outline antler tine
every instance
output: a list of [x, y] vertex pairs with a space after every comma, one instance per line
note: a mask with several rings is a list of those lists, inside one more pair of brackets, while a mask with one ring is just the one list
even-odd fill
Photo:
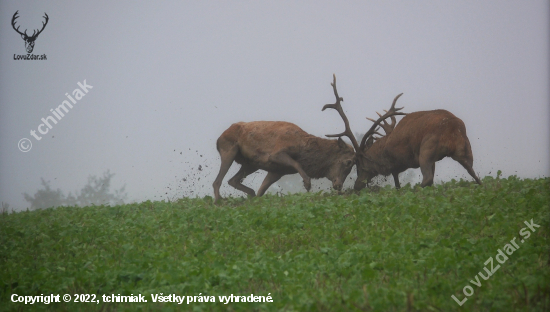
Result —
[[[388, 135], [392, 132], [394, 128], [396, 123], [396, 119], [395, 116], [391, 115], [390, 117], [392, 122], [390, 123], [389, 123], [384, 119], [383, 119], [381, 124], [379, 125], [385, 130], [383, 131]], [[381, 114], [377, 112], [377, 113], [381, 118], [382, 116]], [[387, 112], [385, 109], [384, 111], [387, 113]]]
[[391, 124], [392, 128], [394, 128], [396, 123], [396, 119], [395, 116], [391, 115], [393, 116], [390, 116], [391, 121], [390, 126]]
[[[396, 123], [396, 119], [395, 116], [390, 116], [391, 121], [390, 125], [392, 126], [392, 130], [394, 128]], [[387, 113], [389, 111], [385, 110], [383, 111]], [[400, 109], [402, 109], [401, 107]]]
[[399, 97], [403, 95], [403, 93], [401, 93], [397, 95], [394, 99], [392, 105], [390, 109], [390, 112], [394, 111], [395, 112], [396, 112], [403, 109], [405, 107], [397, 108], [396, 110], [395, 105]]
[[360, 150], [357, 141], [352, 132], [349, 125], [349, 122], [343, 110], [340, 102], [344, 99], [338, 95], [336, 84], [336, 78], [334, 73], [333, 76], [333, 81], [331, 84], [333, 88], [334, 94], [336, 98], [336, 102], [333, 104], [326, 104], [322, 109], [323, 112], [326, 108], [331, 108], [337, 110], [344, 122], [345, 126], [345, 131], [339, 134], [335, 134], [325, 135], [328, 137], [338, 137], [347, 136], [351, 141], [357, 153]]
[[[388, 124], [386, 120], [384, 120], [382, 121], [385, 126], [390, 126], [390, 124]], [[380, 113], [376, 112], [379, 117], [383, 117], [382, 116]], [[381, 125], [384, 129], [386, 132], [386, 127], [385, 129], [383, 125]], [[387, 113], [387, 112], [385, 109], [384, 111]]]
[[49, 20], [49, 17], [45, 11], [45, 16], [42, 16], [45, 18], [45, 22], [43, 22], [43, 26], [41, 31], [39, 32], [43, 32], [42, 31], [45, 27], [47, 24]]
[[[370, 129], [366, 132], [361, 141], [360, 148], [363, 149], [369, 136], [373, 135], [376, 131], [376, 127], [381, 126], [385, 131], [386, 129], [385, 125], [390, 126], [389, 124], [381, 124], [382, 121], [385, 121], [385, 119], [393, 116], [400, 115], [406, 115], [406, 113], [398, 112], [400, 110], [404, 108], [405, 107], [397, 108], [396, 110], [395, 105], [397, 101], [397, 99], [404, 93], [401, 93], [394, 98], [391, 108], [383, 115], [377, 120], [375, 121], [369, 118], [366, 118], [374, 122]], [[388, 132], [385, 133], [389, 134]]]

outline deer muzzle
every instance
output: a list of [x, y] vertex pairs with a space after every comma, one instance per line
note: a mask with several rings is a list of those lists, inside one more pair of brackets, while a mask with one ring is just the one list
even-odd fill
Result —
[[343, 183], [341, 181], [337, 180], [333, 182], [333, 188], [338, 191], [342, 191], [341, 190], [343, 186]]
[[366, 187], [366, 183], [360, 181], [356, 181], [354, 185], [354, 189], [357, 191], [359, 191], [365, 188]]

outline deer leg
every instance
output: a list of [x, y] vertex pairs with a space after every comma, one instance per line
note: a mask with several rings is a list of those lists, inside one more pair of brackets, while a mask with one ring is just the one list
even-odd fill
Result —
[[423, 180], [420, 187], [424, 187], [433, 185], [434, 172], [435, 168], [435, 160], [431, 159], [430, 155], [430, 149], [425, 149], [425, 153], [421, 153], [419, 157], [419, 161], [421, 172], [423, 176]]
[[253, 173], [258, 170], [258, 169], [252, 166], [245, 164], [243, 164], [240, 169], [228, 182], [228, 184], [241, 191], [246, 193], [250, 196], [252, 197], [256, 196], [254, 190], [242, 184], [242, 180], [247, 176]]
[[423, 180], [421, 184], [421, 187], [432, 186], [433, 184], [433, 180], [434, 176], [433, 169], [434, 167], [432, 163], [427, 163], [429, 164], [420, 165], [422, 176], [423, 174]]
[[431, 170], [432, 174], [432, 177], [436, 178], [435, 177], [435, 160], [432, 165], [432, 172]]
[[421, 187], [432, 186], [434, 177], [435, 169], [435, 163], [437, 160], [438, 155], [436, 155], [437, 147], [436, 137], [432, 137], [428, 139], [423, 142], [420, 148], [420, 152], [418, 160], [423, 178], [421, 185]]
[[219, 192], [223, 179], [227, 173], [233, 162], [238, 152], [238, 145], [234, 145], [227, 149], [220, 149], [219, 151], [221, 159], [221, 163], [220, 170], [218, 175], [213, 183], [214, 192], [215, 198], [216, 203], [221, 197]]
[[475, 173], [473, 169], [473, 157], [469, 143], [468, 141], [464, 149], [450, 157], [462, 165], [467, 171], [474, 179], [479, 185], [483, 185], [482, 184], [480, 180]]
[[394, 180], [396, 189], [399, 189], [400, 187], [399, 179], [398, 177], [399, 173], [392, 173]]
[[289, 166], [293, 168], [299, 173], [303, 180], [304, 186], [308, 192], [311, 188], [311, 179], [305, 172], [300, 165], [300, 164], [290, 157], [287, 153], [283, 152], [279, 152], [279, 153], [269, 156], [269, 160], [275, 163], [281, 164], [287, 166]]
[[262, 196], [269, 187], [274, 183], [280, 179], [283, 175], [281, 174], [276, 173], [272, 172], [268, 172], [268, 173], [259, 189], [257, 194], [258, 196]]
[[453, 155], [450, 157], [462, 165], [467, 171], [474, 179], [479, 185], [482, 185], [482, 183], [475, 173], [473, 169], [473, 157], [471, 147], [469, 142], [467, 138], [463, 149], [459, 150]]
[[475, 173], [473, 169], [471, 163], [474, 161], [470, 162], [463, 160], [457, 160], [467, 171], [474, 179], [475, 180], [477, 184], [482, 185], [481, 181], [480, 180]]

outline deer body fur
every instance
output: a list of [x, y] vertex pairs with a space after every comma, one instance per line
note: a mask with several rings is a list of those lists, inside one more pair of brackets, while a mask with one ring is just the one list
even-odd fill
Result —
[[299, 173], [303, 179], [305, 188], [309, 191], [311, 187], [311, 178], [317, 178], [328, 177], [332, 182], [335, 189], [340, 190], [345, 179], [355, 163], [355, 153], [353, 148], [345, 143], [341, 139], [335, 140], [324, 139], [309, 134], [294, 124], [280, 121], [257, 121], [253, 122], [240, 122], [232, 125], [217, 139], [217, 148], [221, 158], [221, 165], [219, 173], [213, 184], [216, 202], [220, 199], [219, 189], [222, 181], [233, 161], [241, 164], [240, 170], [227, 183], [251, 196], [256, 196], [255, 191], [241, 183], [246, 176], [260, 169], [269, 172], [258, 191], [258, 196], [262, 196], [269, 187], [283, 176], [288, 174]]
[[410, 168], [420, 168], [423, 176], [422, 187], [432, 185], [435, 169], [435, 163], [445, 157], [450, 157], [462, 165], [479, 185], [481, 182], [473, 170], [473, 154], [463, 121], [451, 113], [445, 110], [433, 110], [431, 111], [421, 111], [407, 114], [395, 127], [389, 134], [380, 138], [374, 143], [366, 144], [363, 151], [365, 160], [363, 174], [359, 173], [356, 183], [356, 189], [364, 188], [364, 179], [368, 180], [377, 175], [393, 175], [396, 188], [400, 187], [398, 174]]

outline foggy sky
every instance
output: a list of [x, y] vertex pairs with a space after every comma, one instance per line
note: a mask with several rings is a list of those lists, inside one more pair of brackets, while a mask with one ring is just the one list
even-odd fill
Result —
[[[111, 182], [114, 190], [125, 185], [130, 201], [169, 199], [185, 196], [212, 195], [212, 183], [219, 168], [219, 158], [214, 142], [234, 121], [281, 120], [295, 123], [307, 132], [319, 136], [343, 131], [343, 122], [334, 110], [321, 111], [322, 105], [335, 102], [330, 83], [335, 72], [342, 103], [354, 132], [365, 132], [371, 123], [365, 119], [389, 107], [396, 94], [404, 93], [396, 105], [405, 107], [404, 112], [437, 109], [449, 110], [465, 122], [474, 157], [474, 169], [481, 178], [503, 170], [504, 176], [515, 175], [524, 178], [549, 177], [549, 8], [548, 1], [346, 1], [244, 1], [152, 2], [120, 1], [66, 2], [52, 1], [4, 2], [0, 3], [0, 200], [17, 209], [29, 207], [22, 193], [34, 194], [43, 178], [66, 193], [80, 189], [90, 175], [98, 176], [108, 169], [116, 174]], [[84, 81], [92, 87], [39, 141], [30, 134], [57, 107]], [[37, 39], [33, 54], [48, 56], [44, 61], [14, 60], [14, 55], [26, 55], [23, 39], [11, 27], [12, 16], [18, 9], [20, 30], [41, 28], [45, 11], [50, 21]], [[472, 179], [458, 163], [446, 158], [436, 164], [436, 183], [454, 178]], [[227, 175], [221, 190], [223, 197], [233, 192], [226, 182], [239, 167], [236, 163]], [[266, 173], [256, 173], [244, 182], [257, 189]], [[32, 149], [24, 154], [17, 148], [22, 137], [32, 141]]]

